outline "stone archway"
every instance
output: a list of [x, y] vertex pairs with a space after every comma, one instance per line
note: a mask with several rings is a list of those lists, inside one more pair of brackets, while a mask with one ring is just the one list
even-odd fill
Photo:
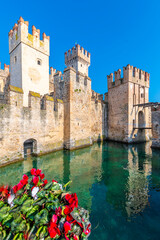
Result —
[[24, 157], [34, 154], [37, 154], [37, 141], [34, 139], [29, 139], [25, 141], [23, 145], [24, 149]]

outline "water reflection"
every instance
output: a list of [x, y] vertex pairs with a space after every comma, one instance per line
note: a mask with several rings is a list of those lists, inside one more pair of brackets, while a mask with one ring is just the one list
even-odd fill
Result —
[[[7, 184], [11, 185], [16, 184], [23, 174], [29, 172], [32, 167], [42, 169], [48, 180], [55, 179], [60, 182], [65, 183], [71, 180], [70, 190], [77, 193], [80, 205], [91, 211], [91, 219], [93, 227], [91, 238], [100, 240], [107, 239], [141, 239], [157, 239], [160, 233], [160, 229], [157, 224], [160, 220], [160, 213], [156, 211], [160, 206], [160, 151], [152, 150], [149, 144], [129, 145], [108, 142], [103, 144], [96, 144], [91, 147], [70, 152], [66, 151], [61, 151], [37, 158], [33, 157], [29, 158], [25, 161], [1, 168], [0, 169], [0, 184]], [[154, 232], [152, 227], [154, 223]]]

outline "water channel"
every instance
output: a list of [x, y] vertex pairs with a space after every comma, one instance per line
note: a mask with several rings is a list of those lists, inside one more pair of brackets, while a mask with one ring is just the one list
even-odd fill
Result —
[[79, 205], [90, 211], [90, 218], [92, 225], [92, 231], [89, 240], [149, 240], [156, 240], [160, 239], [160, 150], [151, 150], [150, 144], [128, 145], [118, 143], [106, 142], [102, 144], [97, 143], [90, 147], [73, 151], [60, 151], [40, 157], [30, 157], [23, 162], [19, 162], [0, 168], [0, 185], [13, 185], [18, 183], [24, 173], [28, 173], [32, 167], [41, 169], [45, 173], [47, 180], [55, 179], [61, 183], [65, 183], [72, 180], [69, 190], [77, 193], [79, 201]]

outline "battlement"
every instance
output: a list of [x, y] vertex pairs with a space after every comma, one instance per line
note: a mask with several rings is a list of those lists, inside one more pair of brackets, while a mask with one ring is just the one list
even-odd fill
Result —
[[9, 53], [11, 53], [17, 46], [20, 42], [24, 43], [31, 47], [32, 47], [41, 52], [47, 55], [49, 55], [49, 47], [50, 37], [43, 33], [43, 37], [41, 41], [40, 38], [40, 31], [38, 28], [37, 30], [35, 26], [32, 26], [32, 36], [28, 31], [29, 22], [24, 20], [21, 16], [17, 23], [15, 23], [14, 27], [10, 30], [9, 35]]
[[123, 78], [121, 74], [121, 69], [119, 69], [113, 73], [107, 76], [108, 85], [108, 89], [115, 87], [127, 82], [131, 82], [142, 85], [143, 86], [149, 87], [150, 75], [150, 74], [142, 70], [132, 66], [128, 64], [126, 67], [123, 67]]
[[68, 62], [72, 60], [75, 60], [75, 58], [80, 58], [87, 63], [88, 63], [89, 66], [90, 64], [90, 53], [88, 52], [82, 47], [78, 44], [73, 47], [73, 48], [68, 50], [68, 52], [65, 52], [65, 64], [68, 65]]
[[5, 64], [4, 65], [4, 69], [1, 69], [1, 61], [0, 63], [0, 73], [2, 73], [2, 71], [5, 75], [8, 74], [9, 74], [9, 70], [10, 66]]

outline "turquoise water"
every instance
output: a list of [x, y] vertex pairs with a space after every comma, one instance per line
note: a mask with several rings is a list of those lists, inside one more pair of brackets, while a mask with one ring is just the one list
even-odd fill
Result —
[[65, 183], [72, 179], [70, 190], [77, 193], [79, 200], [79, 204], [90, 211], [90, 218], [92, 225], [92, 232], [89, 238], [91, 240], [147, 240], [156, 240], [160, 239], [160, 150], [152, 150], [148, 144], [133, 145], [131, 146], [115, 143], [107, 142], [103, 144], [95, 144], [91, 147], [70, 152], [66, 151], [61, 151], [41, 157], [35, 158], [29, 158], [24, 161], [0, 168], [0, 185], [3, 184], [15, 185], [21, 178], [22, 174], [27, 173], [32, 167], [42, 169], [48, 180], [55, 179], [60, 182]]

